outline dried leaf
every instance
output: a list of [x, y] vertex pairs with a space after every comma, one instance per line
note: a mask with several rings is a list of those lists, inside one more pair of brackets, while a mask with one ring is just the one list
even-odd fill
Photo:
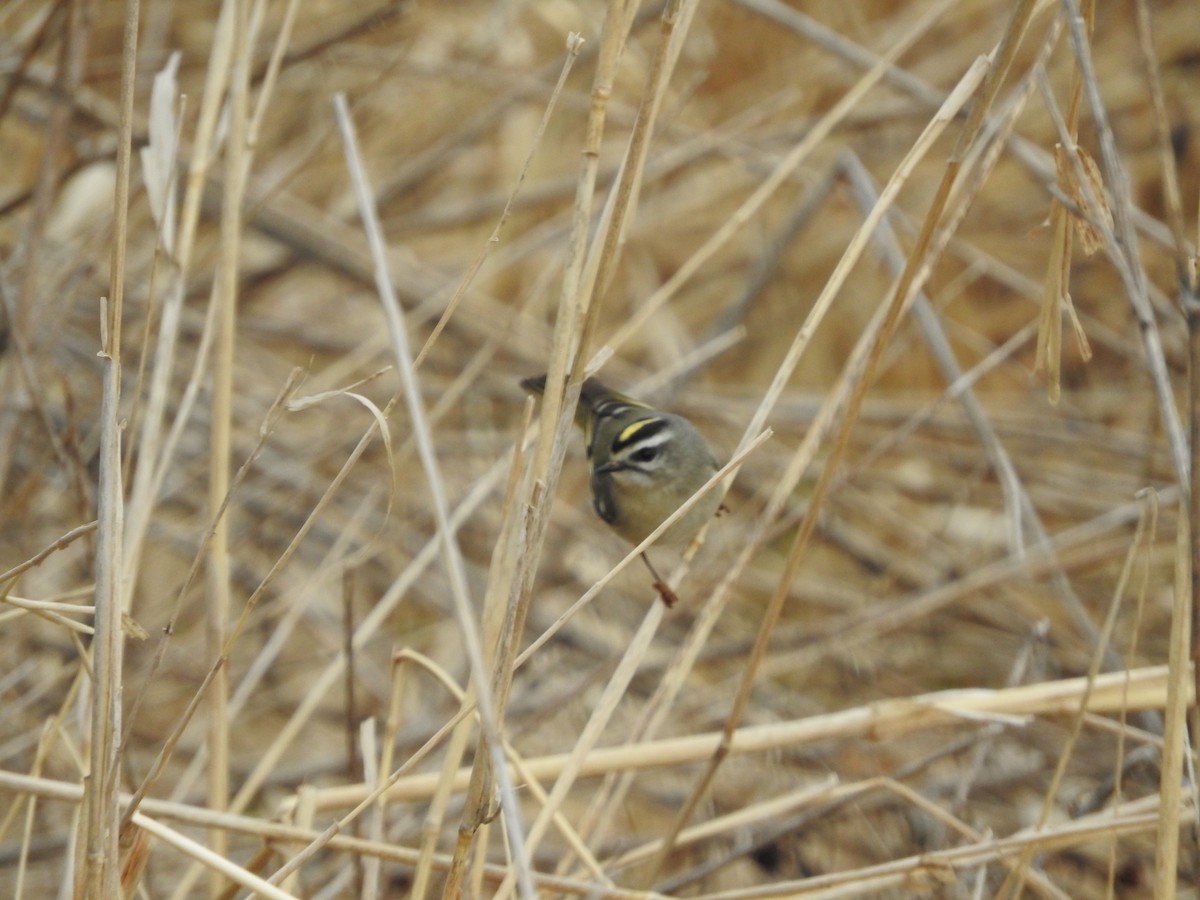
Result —
[[178, 118], [176, 112], [176, 100], [178, 93], [176, 75], [182, 55], [177, 51], [170, 56], [165, 67], [155, 76], [151, 94], [147, 144], [139, 151], [151, 213], [160, 231], [162, 243], [167, 252], [173, 254], [175, 239], [175, 218], [174, 173], [178, 136]]
[[1055, 146], [1055, 156], [1058, 180], [1062, 189], [1084, 215], [1074, 217], [1075, 228], [1083, 252], [1090, 257], [1104, 246], [1103, 232], [1093, 223], [1101, 223], [1104, 230], [1111, 232], [1113, 228], [1113, 217], [1107, 201], [1102, 177], [1095, 161], [1084, 148], [1076, 146], [1075, 150], [1090, 190], [1085, 190], [1081, 185], [1069, 155], [1061, 144]]

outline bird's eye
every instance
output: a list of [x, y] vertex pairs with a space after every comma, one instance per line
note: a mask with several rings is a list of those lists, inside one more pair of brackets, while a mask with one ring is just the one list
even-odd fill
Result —
[[632, 459], [637, 462], [649, 462], [656, 458], [658, 451], [658, 447], [646, 447], [638, 450], [632, 454]]

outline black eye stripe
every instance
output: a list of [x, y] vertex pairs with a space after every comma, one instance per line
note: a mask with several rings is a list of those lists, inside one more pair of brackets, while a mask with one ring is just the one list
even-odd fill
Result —
[[616, 455], [633, 444], [645, 442], [662, 432], [668, 427], [668, 420], [658, 417], [652, 417], [635, 422], [623, 429], [614, 440], [611, 449], [612, 454]]

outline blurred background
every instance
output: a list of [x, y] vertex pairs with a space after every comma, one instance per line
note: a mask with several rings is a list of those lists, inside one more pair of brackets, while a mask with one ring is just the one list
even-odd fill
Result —
[[[231, 463], [234, 471], [257, 451], [228, 507], [233, 616], [281, 560], [230, 657], [230, 786], [249, 814], [269, 819], [302, 788], [360, 783], [353, 733], [362, 718], [388, 719], [395, 651], [418, 650], [465, 686], [468, 674], [425, 482], [402, 403], [387, 415], [388, 443], [353, 390], [382, 409], [398, 389], [387, 331], [332, 107], [335, 92], [347, 96], [415, 353], [491, 236], [532, 152], [503, 231], [418, 371], [451, 508], [465, 504], [459, 535], [475, 600], [482, 599], [525, 400], [516, 382], [546, 367], [565, 260], [605, 4], [556, 0], [351, 4], [309, 0], [288, 20], [283, 2], [254, 5], [248, 47], [252, 131], [238, 260]], [[1166, 663], [1179, 483], [1134, 308], [1110, 258], [1077, 245], [1067, 264], [1076, 327], [1063, 312], [1060, 397], [1036, 354], [1043, 297], [1054, 265], [1055, 116], [1069, 108], [1077, 65], [1065, 32], [1048, 45], [1060, 8], [1036, 12], [994, 109], [1013, 118], [1011, 132], [924, 286], [922, 305], [962, 371], [991, 437], [986, 439], [931, 350], [931, 328], [907, 313], [885, 350], [753, 691], [743, 724], [770, 725], [944, 689], [1033, 684], [1086, 674], [1109, 603], [1121, 598], [1111, 649], [1128, 668]], [[662, 103], [642, 186], [596, 337], [615, 351], [602, 376], [617, 388], [693, 418], [726, 460], [866, 214], [949, 90], [1004, 36], [1013, 4], [992, 0], [945, 5], [882, 78], [824, 133], [815, 130], [877, 60], [935, 10], [935, 3], [722, 0], [699, 5]], [[101, 297], [109, 293], [123, 3], [19, 0], [0, 9], [0, 570], [19, 564], [95, 516], [99, 446]], [[129, 616], [149, 635], [126, 640], [124, 787], [137, 787], [215, 658], [205, 641], [204, 579], [187, 580], [210, 523], [211, 350], [204, 336], [220, 275], [227, 110], [196, 157], [207, 80], [222, 69], [218, 3], [142, 0], [134, 147], [150, 141], [152, 78], [174, 64], [177, 211], [196, 172], [196, 228], [163, 235], [135, 155], [124, 302], [124, 464], [130, 493], [148, 462], [142, 437], [153, 383], [164, 389], [164, 430], [179, 430], [143, 518], [129, 516]], [[919, 728], [888, 739], [853, 734], [726, 760], [692, 821], [712, 820], [833, 777], [863, 789], [769, 814], [677, 850], [655, 884], [688, 897], [847, 872], [970, 842], [949, 820], [993, 836], [1077, 814], [1152, 735], [1094, 716], [1070, 745], [1071, 717]], [[900, 273], [881, 243], [872, 243], [835, 298], [767, 421], [775, 436], [747, 461], [601, 744], [618, 744], [630, 733], [701, 607], [746, 542], [772, 491]], [[1137, 247], [1177, 408], [1187, 410], [1187, 341], [1151, 94], [1132, 2], [1097, 9], [1092, 63], [1136, 211]], [[0, 768], [79, 783], [87, 724], [81, 662], [89, 638], [54, 618], [0, 605]], [[640, 566], [630, 566], [516, 675], [505, 729], [526, 757], [569, 751], [654, 594]], [[719, 731], [829, 443], [825, 440], [762, 550], [736, 580], [728, 605], [659, 732], [664, 737]], [[565, 462], [523, 645], [541, 632], [629, 549], [591, 513], [580, 440]], [[1199, 181], [1200, 18], [1191, 0], [1148, 4], [1170, 154], [1193, 237]], [[70, 851], [74, 806], [42, 800], [33, 811], [13, 792], [0, 841], [0, 884], [42, 897], [59, 888]], [[1154, 832], [1143, 828], [1045, 853], [1038, 865], [1063, 896], [1144, 896], [1154, 857]], [[599, 157], [599, 210], [625, 150], [659, 34], [661, 2], [638, 10], [613, 85]], [[701, 767], [680, 764], [640, 771], [595, 855], [603, 862], [658, 835], [692, 789]], [[96, 544], [84, 534], [5, 588], [21, 598], [91, 604]], [[915, 167], [887, 218], [903, 265], [963, 124], [958, 120]], [[434, 678], [411, 674], [401, 690], [394, 759], [403, 761], [459, 708]], [[995, 862], [897, 886], [849, 880], [861, 896], [990, 896], [1008, 869]], [[204, 713], [186, 731], [153, 796], [205, 804]], [[329, 851], [302, 869], [299, 896], [356, 896], [353, 855]], [[1000, 447], [1055, 552], [1048, 563], [1031, 517], [1015, 543], [995, 448]], [[145, 897], [170, 897], [189, 861], [157, 846], [140, 885]], [[387, 842], [415, 848], [427, 806], [419, 800], [386, 806]], [[735, 214], [792, 149], [818, 134], [812, 151], [747, 219]], [[573, 31], [586, 40], [539, 143], [536, 136]], [[660, 305], [643, 307], [709, 239], [733, 231]], [[1153, 762], [1127, 770], [1120, 795], [1136, 800], [1158, 790]], [[347, 638], [374, 610], [379, 619], [356, 645], [351, 679], [331, 674]], [[380, 897], [405, 894], [412, 867], [387, 862]], [[305, 404], [271, 412], [296, 367]], [[264, 842], [235, 834], [224, 852], [244, 865]], [[1100, 160], [1098, 133], [1084, 102], [1079, 144]], [[600, 782], [580, 780], [566, 816], [577, 819]], [[534, 863], [551, 872], [563, 848], [552, 831]], [[452, 799], [439, 850], [451, 849], [462, 798]], [[1064, 784], [1047, 800], [1052, 772], [1068, 753]], [[494, 827], [489, 858], [505, 858]]]

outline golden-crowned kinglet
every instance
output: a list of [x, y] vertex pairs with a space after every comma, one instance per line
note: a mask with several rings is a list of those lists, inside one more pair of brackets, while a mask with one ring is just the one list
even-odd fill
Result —
[[[617, 533], [635, 545], [641, 542], [712, 477], [719, 468], [703, 437], [691, 423], [679, 415], [664, 412], [616, 392], [591, 377], [582, 386], [574, 421], [582, 428], [591, 469], [590, 484], [594, 509]], [[702, 497], [658, 539], [661, 544], [678, 544], [689, 542], [721, 506], [721, 491], [715, 488]], [[520, 386], [537, 395], [544, 393], [546, 375], [524, 379]], [[667, 606], [673, 605], [674, 596], [643, 555]]]

